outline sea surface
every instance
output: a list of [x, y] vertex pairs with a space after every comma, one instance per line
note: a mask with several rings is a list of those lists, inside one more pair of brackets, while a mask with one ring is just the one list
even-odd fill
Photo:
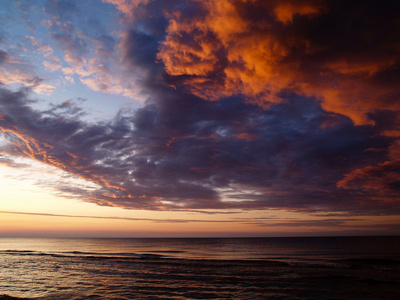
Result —
[[149, 239], [0, 239], [0, 299], [275, 299], [400, 299], [400, 237], [310, 237], [306, 238], [251, 238]]

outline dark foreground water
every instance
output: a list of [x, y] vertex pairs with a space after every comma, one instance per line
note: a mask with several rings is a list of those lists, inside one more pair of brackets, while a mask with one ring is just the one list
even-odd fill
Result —
[[0, 299], [207, 299], [400, 299], [400, 237], [328, 237], [324, 238], [256, 238], [234, 239], [0, 239]]

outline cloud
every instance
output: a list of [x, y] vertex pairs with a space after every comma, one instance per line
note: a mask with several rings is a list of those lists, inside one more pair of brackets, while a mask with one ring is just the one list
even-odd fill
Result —
[[148, 221], [158, 223], [210, 223], [208, 222], [217, 223], [241, 223], [245, 221], [229, 220], [217, 220], [219, 219], [214, 220], [204, 219], [205, 220], [199, 219], [164, 219], [156, 218], [158, 219], [150, 218], [144, 218], [122, 217], [113, 217], [101, 216], [79, 215], [56, 214], [44, 213], [21, 212], [11, 211], [0, 211], [0, 214], [13, 214], [26, 215], [41, 216], [54, 217], [77, 218], [100, 219], [113, 220], [136, 221]]
[[341, 1], [199, 1], [197, 10], [188, 12], [177, 10], [165, 14], [169, 20], [166, 38], [162, 43], [157, 57], [165, 66], [167, 73], [173, 77], [172, 81], [175, 86], [185, 86], [194, 94], [208, 100], [217, 100], [223, 96], [243, 95], [249, 101], [265, 107], [273, 103], [283, 103], [282, 93], [292, 92], [309, 97], [316, 97], [325, 110], [349, 116], [356, 124], [372, 124], [368, 114], [380, 109], [399, 110], [398, 101], [393, 101], [400, 93], [396, 80], [400, 57], [398, 49], [400, 38], [392, 29], [398, 26], [398, 16], [393, 12], [399, 8], [397, 1], [388, 1], [383, 4], [375, 0], [366, 5]]
[[309, 1], [309, 3], [302, 1], [281, 1], [275, 5], [273, 11], [277, 20], [285, 24], [293, 23], [293, 18], [296, 16], [312, 16], [320, 14], [321, 8], [316, 4], [320, 3], [321, 5], [322, 1]]
[[386, 201], [390, 201], [397, 202], [400, 188], [400, 143], [398, 139], [394, 144], [389, 147], [389, 158], [392, 159], [381, 163], [354, 170], [345, 175], [344, 179], [338, 182], [338, 187], [346, 189], [365, 190], [371, 193], [376, 197], [385, 197]]
[[[390, 145], [392, 138], [372, 135], [373, 127], [354, 127], [349, 119], [324, 112], [319, 105], [294, 96], [289, 103], [276, 105], [267, 110], [245, 103], [239, 98], [215, 102], [204, 101], [194, 96], [160, 87], [153, 100], [134, 112], [122, 112], [109, 122], [89, 124], [79, 120], [80, 110], [70, 101], [46, 111], [36, 111], [29, 106], [29, 96], [25, 93], [14, 93], [3, 89], [1, 95], [2, 116], [0, 124], [2, 131], [12, 146], [11, 155], [20, 154], [53, 166], [97, 185], [96, 189], [89, 191], [70, 188], [70, 192], [96, 204], [128, 208], [161, 210], [166, 209], [258, 209], [262, 208], [291, 209], [302, 211], [350, 211], [354, 213], [392, 213], [399, 207], [397, 202], [388, 203], [378, 198], [365, 205], [367, 193], [354, 195], [336, 187], [336, 183], [355, 168], [364, 166], [366, 160], [371, 164], [382, 161], [380, 152], [364, 151], [373, 147]], [[336, 118], [336, 126], [322, 129], [321, 124], [331, 117]], [[243, 139], [243, 135], [252, 135], [252, 139]], [[63, 192], [68, 192], [68, 188], [63, 187]]]
[[67, 22], [71, 20], [75, 15], [81, 15], [81, 13], [76, 4], [74, 1], [65, 1], [63, 0], [59, 1], [51, 0], [47, 0], [44, 6], [44, 10], [54, 18], [57, 22]]
[[[44, 66], [52, 71], [61, 69], [65, 76], [65, 82], [71, 82], [71, 75], [76, 75], [80, 82], [95, 91], [126, 96], [135, 99], [141, 99], [139, 90], [132, 76], [127, 77], [124, 70], [125, 68], [119, 59], [118, 38], [118, 33], [107, 31], [100, 23], [96, 22], [90, 18], [85, 22], [78, 22], [75, 18], [82, 15], [81, 9], [72, 1], [70, 6], [62, 2], [54, 3], [50, 1], [46, 12], [52, 19], [48, 28], [49, 34], [59, 50], [63, 52], [63, 62], [53, 54], [44, 54], [47, 60], [43, 62]], [[61, 8], [66, 5], [69, 10], [74, 10], [74, 16], [65, 14]]]
[[[73, 100], [42, 110], [32, 108], [29, 88], [12, 91], [0, 85], [0, 129], [10, 145], [3, 154], [26, 156], [64, 171], [94, 184], [91, 189], [65, 185], [59, 187], [60, 192], [78, 196], [89, 202], [132, 209], [169, 210], [281, 209], [316, 213], [346, 213], [350, 215], [398, 214], [400, 210], [398, 182], [399, 122], [398, 94], [399, 36], [392, 29], [397, 20], [395, 0], [379, 3], [374, 1], [362, 6], [342, 1], [182, 1], [174, 3], [146, 1], [134, 4], [137, 10], [124, 22], [119, 40], [109, 35], [90, 37], [75, 29], [72, 23], [55, 29], [53, 37], [61, 43], [70, 66], [62, 69], [67, 76], [78, 75], [83, 83], [95, 90], [117, 93], [137, 92], [143, 95], [143, 105], [134, 111], [122, 110], [111, 120], [100, 122], [87, 122], [81, 117], [84, 113]], [[131, 7], [124, 1], [110, 1], [128, 16]], [[327, 226], [341, 225], [333, 219]], [[7, 60], [7, 55], [3, 54], [0, 59]]]
[[58, 57], [53, 54], [48, 54], [48, 53], [43, 56], [48, 60], [43, 61], [43, 65], [48, 69], [53, 72], [61, 68], [62, 66], [61, 61]]
[[28, 61], [21, 59], [15, 55], [11, 55], [4, 51], [0, 51], [0, 84], [7, 85], [17, 85], [26, 86], [30, 88], [34, 91], [39, 94], [46, 95], [51, 95], [56, 89], [56, 87], [50, 84], [45, 82], [43, 78], [36, 74], [34, 66]]
[[118, 9], [119, 10], [124, 14], [127, 19], [127, 21], [131, 22], [134, 21], [135, 17], [135, 13], [137, 9], [140, 4], [147, 4], [152, 0], [103, 0], [103, 2], [110, 3], [116, 5]]
[[13, 168], [26, 168], [28, 165], [24, 163], [21, 163], [17, 162], [13, 159], [8, 156], [1, 154], [0, 155], [0, 165], [2, 165]]
[[[145, 221], [157, 223], [180, 223], [184, 224], [189, 223], [227, 223], [232, 224], [234, 223], [254, 225], [258, 227], [320, 227], [334, 227], [336, 228], [341, 227], [341, 229], [346, 228], [364, 228], [369, 226], [356, 224], [363, 219], [344, 218], [330, 219], [299, 220], [295, 219], [291, 220], [270, 217], [262, 218], [250, 218], [246, 217], [229, 219], [230, 220], [222, 219], [184, 219], [170, 218], [166, 219], [158, 218], [157, 219], [151, 218], [120, 217], [99, 216], [83, 215], [54, 214], [46, 213], [18, 212], [14, 211], [0, 211], [0, 214], [6, 214], [27, 215], [36, 216], [53, 217], [74, 218], [97, 219], [113, 220], [134, 221]], [[386, 224], [381, 227], [391, 229], [395, 229], [400, 225], [396, 224]]]
[[64, 59], [67, 62], [75, 64], [82, 64], [86, 61], [86, 57], [88, 53], [87, 44], [85, 40], [77, 36], [66, 34], [54, 34], [54, 38], [60, 48], [64, 50], [65, 54]]
[[36, 86], [32, 90], [39, 94], [46, 95], [52, 95], [57, 88], [54, 86], [49, 84], [43, 83]]
[[37, 50], [41, 52], [45, 52], [45, 57], [46, 55], [47, 54], [51, 53], [54, 51], [51, 45], [41, 43], [36, 37], [32, 36], [26, 36], [25, 38], [30, 41], [35, 50]]

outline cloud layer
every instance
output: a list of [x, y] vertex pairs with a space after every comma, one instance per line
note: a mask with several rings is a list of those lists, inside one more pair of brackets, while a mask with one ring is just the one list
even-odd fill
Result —
[[[124, 32], [118, 45], [107, 36], [98, 39], [93, 58], [93, 67], [117, 52], [124, 69], [123, 77], [127, 86], [135, 82], [147, 99], [141, 108], [134, 111], [122, 110], [108, 122], [89, 122], [82, 118], [84, 113], [74, 101], [68, 100], [41, 110], [32, 107], [32, 86], [13, 91], [0, 77], [0, 129], [8, 143], [0, 149], [3, 162], [13, 166], [12, 157], [26, 156], [53, 166], [97, 185], [96, 191], [63, 186], [63, 191], [80, 195], [86, 201], [125, 208], [159, 210], [206, 209], [284, 209], [311, 212], [328, 211], [355, 214], [398, 214], [400, 210], [399, 75], [400, 51], [399, 22], [397, 1], [371, 1], [364, 5], [358, 2], [332, 1], [178, 1], [173, 4], [165, 1], [143, 1], [131, 2], [113, 0], [123, 15]], [[86, 52], [85, 44], [76, 37], [65, 34], [53, 37], [66, 48], [66, 60], [78, 65]], [[47, 69], [57, 68], [57, 59], [48, 56]], [[0, 63], [4, 63], [9, 55], [3, 51], [0, 55]], [[85, 84], [98, 84], [107, 79], [102, 78]], [[108, 74], [112, 73], [93, 70], [93, 74]]]
[[396, 71], [400, 60], [399, 42], [398, 25], [398, 17], [395, 11], [400, 8], [397, 1], [388, 1], [383, 4], [372, 1], [366, 5], [356, 2], [349, 3], [345, 1], [307, 1], [197, 1], [198, 9], [190, 11], [175, 11], [170, 14], [166, 37], [162, 44], [157, 57], [164, 63], [167, 73], [175, 77], [181, 77], [178, 83], [186, 86], [194, 93], [207, 100], [216, 100], [223, 96], [242, 95], [249, 101], [263, 106], [283, 102], [282, 93], [293, 92], [308, 97], [316, 97], [325, 110], [349, 116], [356, 124], [367, 124], [372, 122], [368, 114], [378, 109], [400, 110], [398, 102], [394, 100], [399, 94]]

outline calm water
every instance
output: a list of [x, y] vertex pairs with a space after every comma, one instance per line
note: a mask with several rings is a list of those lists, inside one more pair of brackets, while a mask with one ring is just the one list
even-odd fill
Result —
[[0, 299], [26, 298], [33, 299], [379, 299], [400, 299], [400, 237], [329, 237], [323, 238], [255, 238], [233, 239], [0, 239]]

